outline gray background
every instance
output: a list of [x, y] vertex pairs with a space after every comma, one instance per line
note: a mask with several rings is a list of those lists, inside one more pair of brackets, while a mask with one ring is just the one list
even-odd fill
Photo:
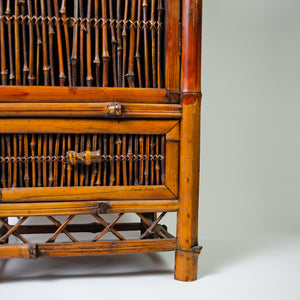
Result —
[[[249, 300], [283, 299], [300, 300], [300, 209], [299, 196], [300, 98], [299, 94], [300, 68], [300, 0], [204, 0], [203, 11], [203, 45], [202, 86], [203, 98], [202, 107], [199, 242], [204, 248], [199, 260], [199, 280], [192, 283], [184, 283], [173, 280], [174, 253], [94, 258], [42, 259], [35, 261], [13, 260], [0, 264], [0, 292], [2, 299], [32, 299], [100, 299], [185, 299], [189, 297], [196, 299]], [[169, 218], [170, 223], [174, 224], [175, 218]]]

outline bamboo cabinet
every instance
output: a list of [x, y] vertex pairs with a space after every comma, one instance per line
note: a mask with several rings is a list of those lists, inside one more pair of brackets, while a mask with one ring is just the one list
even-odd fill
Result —
[[[201, 96], [200, 80], [201, 56], [201, 0], [108, 0], [0, 0], [0, 152], [0, 258], [33, 258], [55, 256], [73, 256], [175, 251], [175, 279], [190, 281], [197, 279], [197, 260], [201, 249], [197, 242], [199, 179], [200, 110]], [[177, 232], [173, 236], [163, 223], [165, 214], [177, 212]], [[133, 214], [137, 222], [125, 222], [127, 214]], [[130, 236], [134, 231], [137, 237]]]

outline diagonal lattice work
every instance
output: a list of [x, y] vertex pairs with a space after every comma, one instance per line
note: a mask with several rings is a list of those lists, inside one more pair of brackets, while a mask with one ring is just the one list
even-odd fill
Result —
[[13, 236], [19, 240], [22, 244], [29, 244], [28, 238], [23, 236], [28, 235], [34, 235], [47, 234], [51, 236], [42, 242], [45, 243], [56, 243], [59, 236], [63, 235], [66, 236], [71, 243], [79, 243], [87, 240], [75, 238], [74, 233], [85, 233], [94, 234], [93, 238], [88, 240], [90, 242], [95, 242], [106, 239], [108, 233], [112, 234], [114, 238], [116, 238], [121, 241], [128, 240], [122, 232], [138, 231], [139, 235], [138, 239], [163, 239], [174, 238], [174, 236], [167, 231], [167, 227], [159, 224], [166, 214], [166, 212], [163, 212], [158, 215], [155, 213], [136, 213], [141, 222], [121, 223], [120, 221], [125, 214], [124, 213], [120, 213], [115, 216], [112, 221], [106, 221], [103, 216], [95, 213], [90, 214], [96, 222], [83, 224], [71, 223], [77, 215], [64, 216], [64, 221], [60, 222], [57, 217], [51, 216], [45, 216], [52, 223], [48, 224], [41, 224], [37, 225], [25, 224], [26, 220], [36, 218], [34, 217], [19, 217], [17, 222], [13, 225], [9, 224], [8, 218], [0, 218], [0, 244], [9, 243], [9, 238]]

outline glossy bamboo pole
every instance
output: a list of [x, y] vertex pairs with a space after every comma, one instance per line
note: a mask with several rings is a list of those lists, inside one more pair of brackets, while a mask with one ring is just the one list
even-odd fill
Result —
[[6, 50], [5, 35], [4, 18], [3, 20], [4, 15], [3, 10], [4, 10], [3, 5], [4, 5], [3, 0], [0, 0], [0, 37], [1, 55], [1, 75], [2, 85], [7, 85], [8, 73], [7, 67], [6, 64]]
[[163, 11], [162, 0], [158, 0], [158, 9], [157, 7], [158, 13], [158, 26], [159, 26], [157, 30], [157, 86], [158, 88], [162, 88], [163, 84], [162, 83], [162, 68], [161, 64], [162, 48], [162, 25], [163, 21], [162, 17]]
[[149, 69], [149, 57], [148, 44], [147, 25], [146, 27], [147, 17], [147, 13], [148, 5], [147, 0], [143, 0], [142, 6], [143, 12], [143, 20], [145, 24], [144, 25], [143, 34], [144, 32], [144, 55], [145, 73], [145, 86], [146, 88], [150, 88]]
[[108, 49], [108, 42], [107, 21], [108, 23], [107, 14], [107, 4], [106, 0], [101, 0], [102, 10], [103, 25], [102, 26], [102, 54], [103, 70], [102, 75], [103, 73], [103, 81], [102, 85], [103, 87], [107, 87], [108, 86], [109, 74], [109, 67], [110, 57]]
[[[40, 25], [38, 21], [36, 21], [36, 42], [37, 46], [36, 51], [36, 85], [40, 86], [40, 58], [42, 45], [42, 41], [40, 29]], [[35, 16], [39, 16], [40, 15], [39, 12], [38, 0], [34, 0], [35, 14]]]
[[[53, 86], [55, 86], [55, 82], [54, 63], [54, 52], [53, 54], [54, 48], [54, 36], [55, 34], [52, 22], [49, 22], [48, 28], [49, 38], [49, 56], [50, 66], [51, 84]], [[47, 5], [48, 15], [50, 19], [51, 19], [53, 15], [52, 12], [52, 8], [51, 1], [53, 0], [47, 0]]]
[[[93, 86], [93, 81], [94, 79], [92, 73], [92, 62], [91, 43], [92, 27], [91, 22], [88, 22], [87, 27], [87, 36], [86, 47], [87, 67], [87, 78], [86, 76], [87, 86], [89, 87]], [[89, 20], [91, 19], [92, 1], [93, 0], [87, 0], [87, 19]]]
[[84, 17], [84, 13], [83, 0], [79, 0], [79, 12], [81, 21], [80, 26], [80, 44], [79, 48], [80, 52], [79, 54], [80, 68], [80, 86], [84, 86], [84, 81], [85, 83], [84, 76], [84, 53], [85, 37], [85, 33], [86, 29], [83, 22]]
[[29, 167], [28, 159], [29, 155], [28, 142], [28, 136], [26, 133], [24, 136], [24, 149], [25, 163], [25, 168], [24, 177], [25, 187], [29, 187], [30, 186], [30, 182]]
[[[17, 187], [17, 168], [18, 166], [16, 162], [14, 162], [13, 165], [13, 184], [12, 188]], [[17, 149], [17, 137], [15, 133], [13, 136], [13, 153], [14, 157], [17, 157], [18, 154]]]
[[[127, 162], [125, 159], [122, 164], [122, 173], [123, 185], [126, 186], [128, 185], [127, 180]], [[125, 134], [123, 134], [122, 139], [122, 154], [125, 158], [127, 154], [127, 138]]]
[[[30, 20], [29, 25], [29, 70], [28, 81], [30, 86], [34, 85], [35, 84], [34, 67], [34, 31], [33, 24]], [[27, 0], [28, 14], [30, 19], [33, 15], [32, 6], [32, 0]]]
[[[115, 185], [115, 179], [116, 181], [115, 174], [115, 165], [114, 160], [111, 160], [110, 163], [110, 184], [108, 185], [112, 186]], [[114, 156], [114, 135], [110, 135], [109, 140], [109, 152], [111, 156]]]
[[122, 45], [123, 53], [123, 57], [122, 74], [122, 87], [125, 87], [125, 78], [127, 59], [127, 27], [128, 9], [128, 0], [125, 0], [124, 15], [124, 22], [123, 26], [122, 35], [123, 47]]
[[[102, 163], [103, 162], [99, 161], [98, 166], [97, 175], [97, 179], [95, 184], [96, 186], [100, 186], [101, 184], [101, 171]], [[101, 156], [102, 154], [102, 135], [99, 134], [98, 137], [98, 149], [100, 153]]]
[[152, 24], [151, 33], [151, 44], [152, 62], [152, 82], [153, 88], [156, 88], [157, 86], [157, 81], [156, 62], [156, 35], [154, 23], [155, 21], [155, 0], [151, 0], [151, 26]]
[[[85, 186], [88, 186], [89, 184], [89, 173], [90, 167], [88, 163], [85, 167]], [[90, 135], [87, 135], [86, 148], [87, 153], [89, 153], [91, 149], [92, 145], [91, 144], [91, 140]]]
[[100, 33], [99, 28], [101, 24], [99, 21], [99, 0], [95, 0], [94, 2], [95, 18], [97, 23], [95, 29], [95, 56], [93, 62], [95, 64], [96, 74], [96, 86], [99, 87], [101, 86], [101, 80], [100, 82], [101, 76], [101, 71], [100, 64], [101, 66], [100, 55]]
[[[43, 63], [43, 67], [44, 81], [44, 85], [47, 86], [49, 85], [49, 75], [50, 67], [48, 61], [48, 50], [47, 35], [47, 31], [46, 24], [43, 20], [42, 25], [42, 43]], [[45, 0], [40, 0], [41, 14], [44, 19], [46, 16]], [[49, 38], [50, 40], [50, 35]]]
[[[5, 163], [2, 163], [1, 168], [1, 180], [2, 188], [6, 188], [6, 178]], [[5, 150], [6, 146], [5, 148], [5, 138], [4, 134], [1, 134], [1, 151], [2, 155], [5, 155], [6, 151]]]
[[[61, 170], [61, 181], [60, 186], [63, 187], [65, 183], [65, 172], [66, 166], [62, 161]], [[66, 155], [66, 136], [67, 135], [63, 134], [62, 139], [62, 155]]]
[[[38, 165], [38, 175], [37, 186], [40, 187], [42, 186], [42, 165], [40, 164], [42, 164], [39, 160]], [[42, 154], [42, 136], [40, 133], [38, 136], [38, 143], [37, 154], [39, 158]]]
[[117, 47], [117, 43], [116, 39], [114, 23], [113, 4], [113, 0], [109, 0], [109, 8], [110, 24], [111, 37], [112, 55], [112, 61], [113, 77], [114, 87], [116, 87], [118, 86], [117, 79], [117, 71], [116, 67], [117, 61], [116, 55], [117, 55], [116, 51]]
[[[16, 85], [20, 85], [22, 84], [21, 75], [21, 68], [20, 49], [20, 41], [19, 34], [20, 36], [19, 22], [15, 21], [14, 24], [15, 47], [15, 66], [16, 70], [15, 72], [16, 82], [15, 80]], [[15, 1], [15, 14], [17, 18], [20, 15], [19, 10], [19, 5], [18, 1]]]
[[79, 5], [78, 0], [74, 0], [74, 14], [75, 22], [73, 25], [73, 38], [71, 62], [72, 66], [72, 85], [75, 86], [77, 85], [77, 74], [78, 54], [78, 23], [77, 21], [79, 13]]
[[[10, 162], [8, 162], [7, 173], [7, 186], [9, 189], [12, 185], [12, 163]], [[7, 135], [6, 136], [6, 140], [7, 152], [7, 156], [10, 157], [11, 157], [11, 138], [9, 134]]]
[[[22, 162], [19, 162], [19, 187], [23, 187], [24, 186], [23, 181], [23, 167]], [[23, 156], [22, 146], [23, 142], [23, 138], [22, 134], [19, 134], [18, 136], [18, 140], [19, 156], [23, 157], [21, 156]]]
[[121, 23], [120, 25], [121, 19], [121, 0], [117, 0], [117, 42], [117, 65], [118, 83], [118, 87], [121, 87], [122, 85], [122, 54], [123, 50], [122, 45], [122, 36]]
[[135, 56], [137, 64], [138, 78], [139, 87], [142, 87], [142, 83], [141, 66], [141, 60], [140, 45], [141, 27], [141, 16], [142, 4], [142, 0], [138, 0], [138, 4], [137, 21], [137, 32], [136, 47], [136, 51]]
[[[53, 162], [51, 161], [49, 161], [49, 168], [48, 187], [52, 187], [54, 179], [53, 174]], [[49, 137], [49, 145], [48, 143], [49, 147], [48, 154], [50, 157], [53, 155], [53, 134], [50, 134]]]
[[[36, 185], [36, 164], [34, 160], [33, 160], [31, 165], [32, 165], [31, 169], [32, 181], [32, 187], [35, 187]], [[31, 149], [31, 156], [34, 157], [35, 157], [36, 153], [35, 154], [36, 148], [36, 143], [35, 134], [32, 134], [31, 137], [31, 141], [30, 145]]]
[[175, 278], [184, 281], [192, 281], [197, 279], [197, 266], [198, 256], [201, 249], [198, 245], [198, 205], [199, 183], [199, 167], [200, 145], [200, 112], [201, 90], [200, 82], [201, 68], [201, 21], [202, 1], [197, 1], [187, 0], [182, 2], [182, 67], [181, 65], [182, 75], [181, 83], [182, 91], [181, 101], [182, 107], [182, 119], [180, 123], [180, 178], [179, 195], [180, 207], [177, 216], [177, 248], [175, 258]]

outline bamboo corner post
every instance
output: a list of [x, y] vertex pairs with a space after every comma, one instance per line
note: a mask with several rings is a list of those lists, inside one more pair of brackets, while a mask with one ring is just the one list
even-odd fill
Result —
[[192, 281], [197, 280], [198, 256], [202, 248], [198, 246], [198, 211], [199, 177], [200, 141], [200, 115], [201, 93], [201, 23], [202, 1], [186, 0], [182, 0], [182, 51], [181, 74], [181, 94], [182, 116], [180, 127], [180, 174], [179, 197], [180, 205], [177, 217], [177, 248], [175, 258], [175, 279], [183, 281]]

